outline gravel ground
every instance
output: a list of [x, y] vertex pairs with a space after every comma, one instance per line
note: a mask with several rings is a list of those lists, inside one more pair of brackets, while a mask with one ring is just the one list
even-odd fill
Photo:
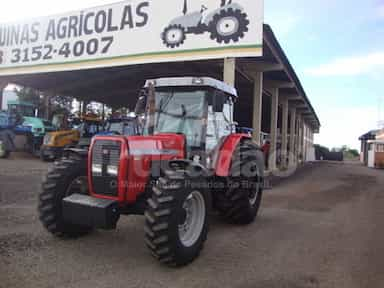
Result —
[[337, 164], [327, 163], [308, 165], [293, 177], [281, 181], [271, 190], [266, 191], [259, 217], [253, 225], [239, 227], [222, 223], [218, 218], [212, 215], [212, 224], [207, 243], [199, 259], [187, 267], [175, 270], [162, 266], [152, 259], [143, 242], [143, 217], [122, 217], [117, 230], [111, 232], [99, 231], [78, 240], [58, 240], [44, 231], [36, 216], [37, 195], [41, 178], [48, 165], [37, 160], [21, 158], [16, 155], [16, 159], [0, 160], [0, 287], [157, 287], [237, 287], [241, 288], [266, 287], [290, 287], [294, 288], [315, 287], [370, 287], [384, 287], [384, 184], [384, 171], [372, 170], [356, 164]]

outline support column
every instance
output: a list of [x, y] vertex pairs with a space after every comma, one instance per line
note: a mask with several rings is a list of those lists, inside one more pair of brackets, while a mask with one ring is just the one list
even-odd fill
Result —
[[8, 84], [8, 83], [4, 81], [0, 81], [0, 110], [2, 110], [3, 94], [4, 90]]
[[305, 126], [304, 119], [302, 116], [301, 121], [301, 127], [300, 125], [301, 131], [301, 136], [300, 141], [301, 147], [302, 163], [304, 163], [305, 157], [304, 143], [305, 141]]
[[223, 78], [224, 82], [231, 86], [235, 87], [235, 80], [236, 62], [236, 58], [225, 58], [224, 61]]
[[296, 126], [295, 143], [295, 154], [296, 162], [299, 163], [300, 147], [300, 114], [297, 114], [296, 117], [297, 117]]
[[44, 97], [44, 115], [45, 119], [47, 119], [48, 121], [51, 111], [50, 112], [51, 105], [50, 101], [51, 99], [51, 95], [46, 94]]
[[254, 76], [254, 85], [253, 116], [253, 139], [257, 144], [262, 145], [261, 141], [262, 115], [262, 108], [263, 86], [263, 72], [257, 72]]
[[298, 117], [297, 129], [297, 150], [296, 148], [297, 154], [297, 162], [300, 163], [300, 156], [302, 156], [302, 121], [302, 115], [300, 114], [296, 116]]
[[271, 141], [270, 145], [269, 166], [269, 170], [272, 171], [276, 169], [276, 158], [277, 138], [277, 134], [278, 112], [278, 106], [279, 88], [271, 88], [271, 92], [272, 96], [271, 101]]
[[288, 105], [288, 98], [284, 97], [281, 101], [282, 107], [282, 132], [281, 130], [282, 136], [281, 155], [282, 162], [281, 164], [281, 168], [286, 168], [287, 164], [287, 158], [288, 138], [288, 112], [289, 114]]
[[291, 166], [295, 165], [296, 159], [295, 155], [296, 155], [295, 151], [295, 147], [296, 123], [296, 108], [292, 108], [290, 114], [291, 114], [290, 129], [289, 148], [290, 146], [289, 161], [289, 166]]
[[102, 120], [105, 121], [105, 104], [102, 104]]
[[305, 120], [303, 123], [303, 160], [304, 164], [307, 160], [308, 143], [307, 140], [308, 140], [307, 137], [307, 127], [305, 123]]
[[89, 103], [89, 101], [83, 101], [82, 104], [82, 112], [81, 110], [82, 116], [85, 116], [87, 114], [87, 110]]

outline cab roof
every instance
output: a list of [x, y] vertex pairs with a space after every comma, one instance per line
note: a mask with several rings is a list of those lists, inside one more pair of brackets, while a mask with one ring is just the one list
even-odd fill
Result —
[[144, 87], [147, 88], [151, 82], [155, 87], [189, 87], [193, 86], [202, 87], [211, 87], [215, 89], [219, 90], [234, 97], [238, 97], [237, 90], [233, 87], [221, 81], [208, 77], [172, 77], [168, 78], [162, 78], [147, 80]]

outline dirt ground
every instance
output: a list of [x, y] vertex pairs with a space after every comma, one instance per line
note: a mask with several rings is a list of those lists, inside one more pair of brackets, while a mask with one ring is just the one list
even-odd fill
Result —
[[39, 183], [48, 165], [34, 159], [0, 160], [0, 288], [19, 287], [153, 287], [237, 287], [241, 288], [270, 287], [310, 288], [315, 287], [367, 287], [372, 288], [384, 286], [384, 171], [368, 169], [357, 163], [341, 164], [324, 163], [308, 165], [293, 177], [279, 182], [272, 190], [265, 191], [263, 204], [257, 220], [253, 225], [239, 227], [222, 223], [216, 216], [212, 216], [211, 230], [204, 250], [199, 259], [187, 267], [175, 270], [162, 266], [152, 259], [143, 242], [143, 217], [123, 217], [115, 232], [98, 231], [78, 240], [59, 240], [46, 233], [37, 219], [36, 210]]

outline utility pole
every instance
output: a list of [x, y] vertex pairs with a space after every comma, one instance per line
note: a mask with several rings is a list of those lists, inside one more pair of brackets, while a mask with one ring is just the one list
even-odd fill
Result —
[[186, 14], [188, 10], [187, 4], [187, 0], [184, 0], [183, 14], [186, 15]]

